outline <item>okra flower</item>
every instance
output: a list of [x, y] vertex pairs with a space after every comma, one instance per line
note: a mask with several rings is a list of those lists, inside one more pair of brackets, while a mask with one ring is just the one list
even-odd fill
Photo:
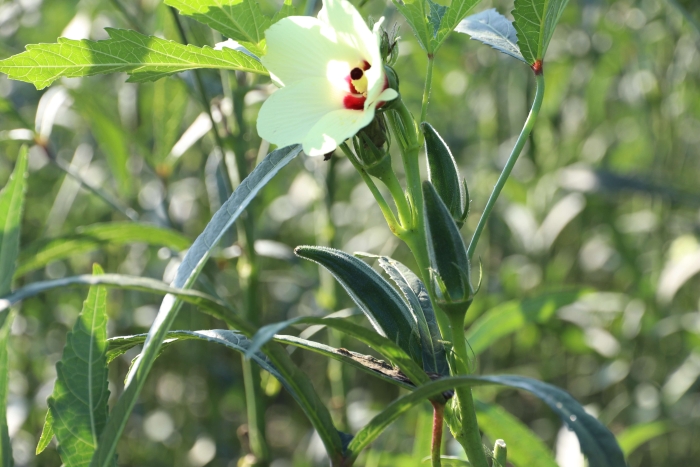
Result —
[[305, 152], [311, 156], [323, 155], [336, 149], [339, 144], [353, 136], [373, 120], [377, 108], [398, 96], [397, 92], [389, 87], [380, 52], [380, 25], [383, 19], [377, 22], [372, 32], [357, 10], [347, 0], [326, 0], [317, 18], [296, 16], [284, 18], [266, 30], [267, 54], [260, 58], [269, 71], [274, 82], [282, 88], [272, 94], [261, 108], [257, 122], [258, 133], [261, 137], [278, 146], [301, 143]]

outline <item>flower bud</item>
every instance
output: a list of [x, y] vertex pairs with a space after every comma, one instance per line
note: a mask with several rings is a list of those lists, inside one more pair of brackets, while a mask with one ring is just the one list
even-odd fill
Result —
[[390, 144], [390, 135], [388, 131], [384, 115], [379, 112], [370, 124], [366, 127], [359, 131], [353, 140], [355, 151], [363, 167], [369, 174], [379, 178], [387, 168], [390, 170], [391, 159], [389, 154]]
[[386, 31], [383, 27], [381, 30], [380, 37], [380, 51], [383, 61], [390, 66], [395, 64], [398, 57], [398, 41], [397, 32], [398, 30], [395, 24], [391, 32]]

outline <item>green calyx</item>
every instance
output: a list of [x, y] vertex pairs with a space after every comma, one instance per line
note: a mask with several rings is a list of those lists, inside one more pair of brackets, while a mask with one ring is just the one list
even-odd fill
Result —
[[391, 144], [391, 138], [387, 128], [386, 121], [384, 115], [378, 113], [372, 122], [366, 127], [361, 130], [353, 139], [354, 148], [360, 163], [367, 173], [381, 179], [387, 170], [391, 170], [391, 158], [389, 152]]

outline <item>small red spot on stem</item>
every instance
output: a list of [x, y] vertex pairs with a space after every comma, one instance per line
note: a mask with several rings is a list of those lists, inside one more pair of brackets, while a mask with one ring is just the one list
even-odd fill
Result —
[[542, 60], [536, 60], [534, 64], [531, 67], [535, 75], [539, 75], [543, 73], [543, 64]]

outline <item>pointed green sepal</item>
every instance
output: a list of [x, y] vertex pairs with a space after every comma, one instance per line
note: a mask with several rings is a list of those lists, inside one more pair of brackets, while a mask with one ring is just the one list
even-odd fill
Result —
[[423, 186], [425, 223], [427, 244], [431, 269], [433, 291], [441, 308], [448, 313], [465, 313], [473, 299], [474, 293], [470, 279], [470, 263], [467, 256], [467, 251], [457, 226], [450, 212], [435, 188], [429, 181], [424, 181]]
[[448, 146], [434, 128], [428, 122], [422, 122], [421, 129], [425, 138], [425, 147], [428, 163], [428, 176], [430, 181], [449, 211], [456, 224], [461, 228], [468, 214], [469, 208], [469, 198], [466, 180], [460, 181], [460, 173], [456, 162]]

